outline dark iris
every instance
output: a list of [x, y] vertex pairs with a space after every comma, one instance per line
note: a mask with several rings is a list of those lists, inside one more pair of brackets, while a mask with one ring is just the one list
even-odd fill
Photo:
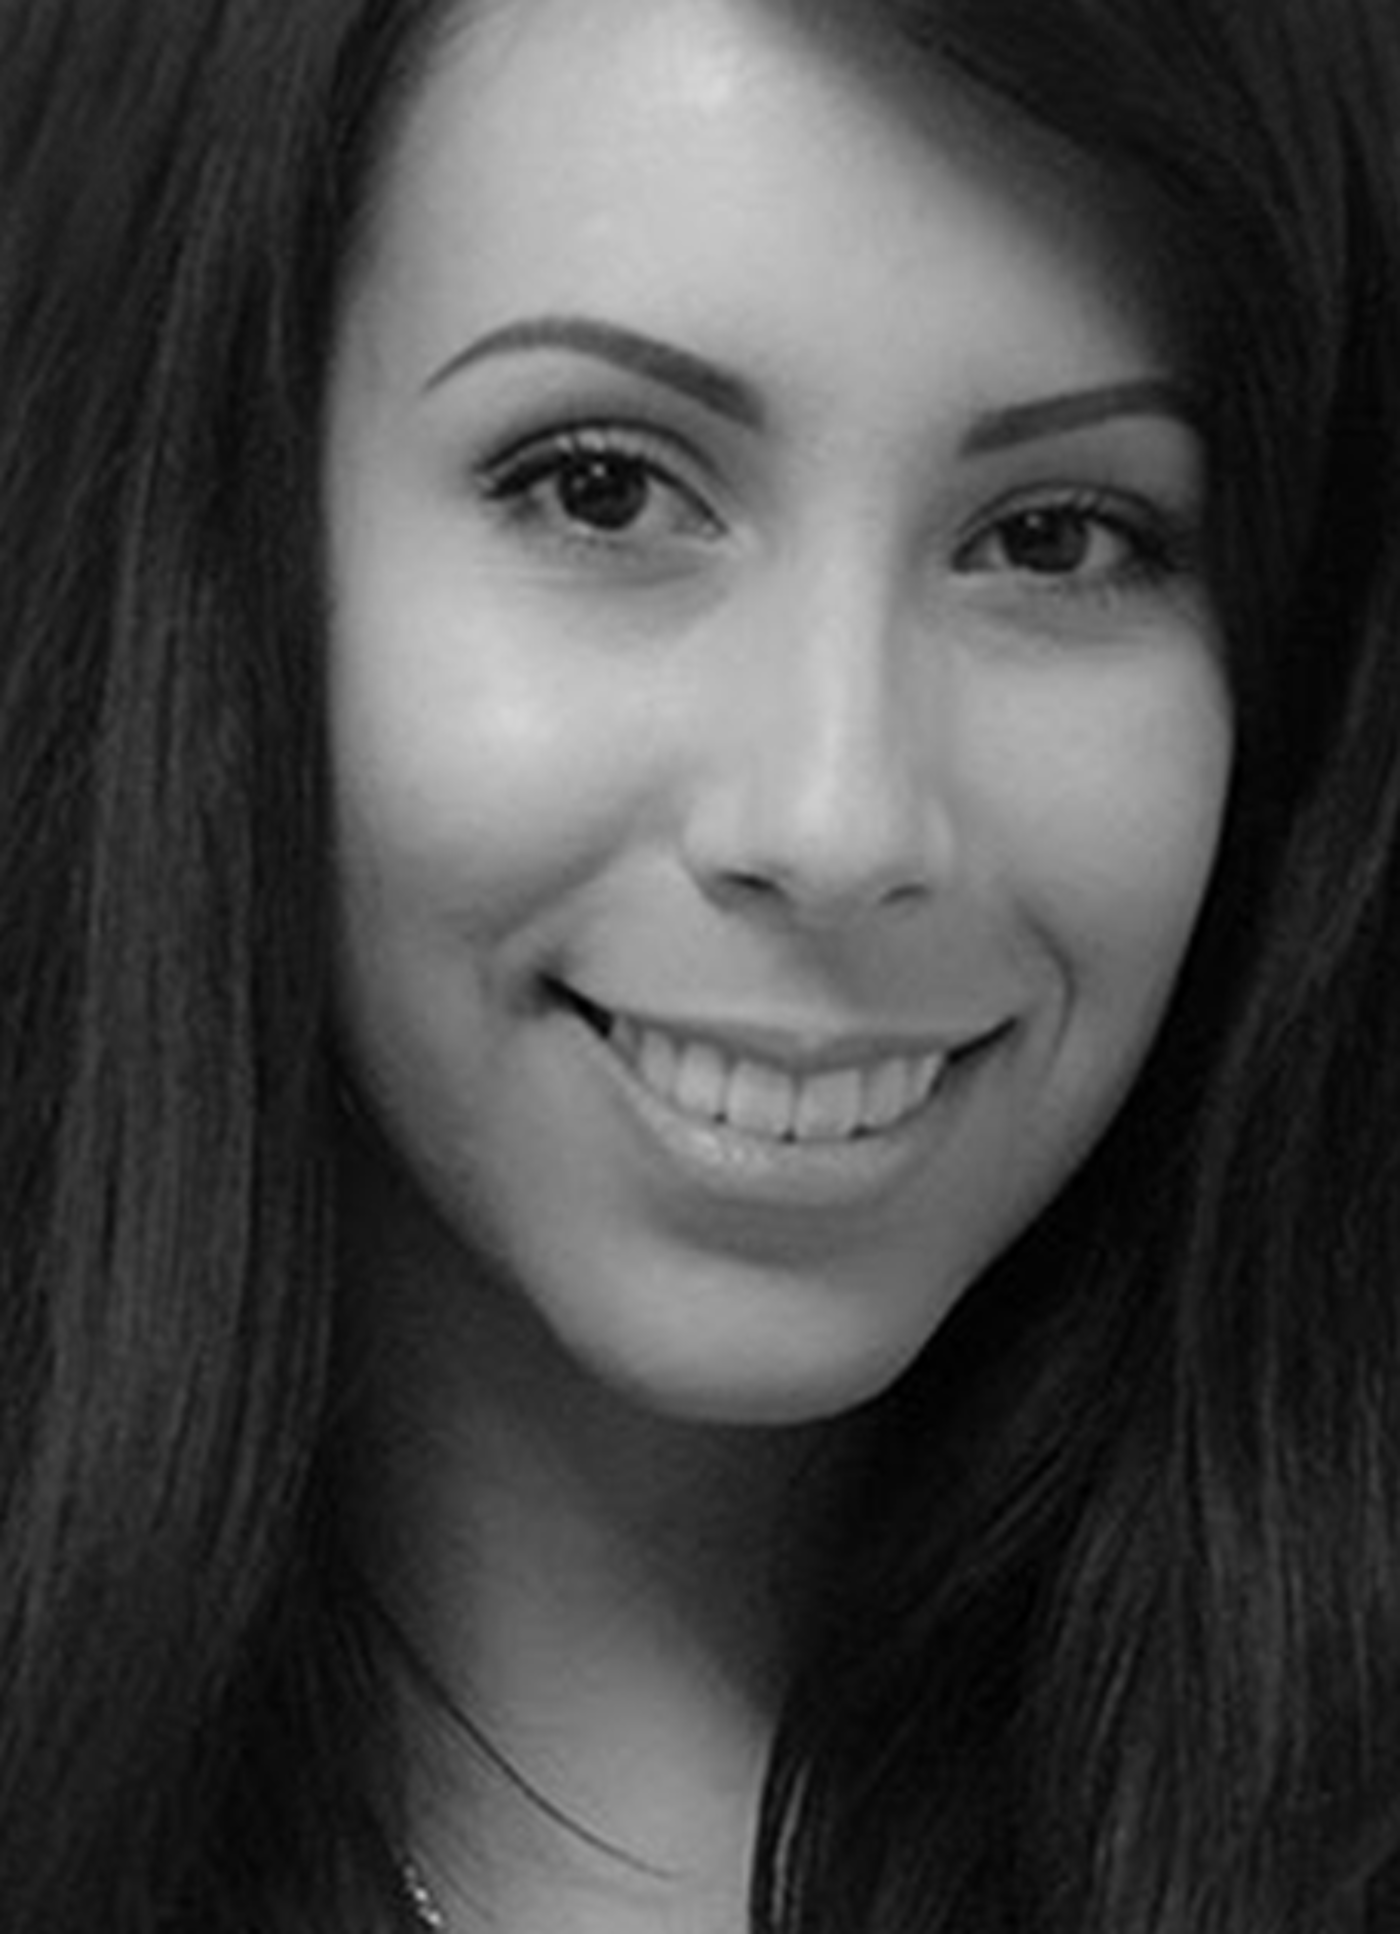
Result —
[[561, 469], [557, 481], [558, 502], [568, 518], [601, 531], [622, 531], [636, 522], [646, 508], [651, 483], [644, 468], [633, 459], [602, 453], [573, 456]]
[[1003, 532], [1004, 553], [1012, 568], [1039, 574], [1071, 574], [1084, 566], [1092, 539], [1091, 523], [1081, 512], [1057, 507], [1022, 512], [1006, 521]]

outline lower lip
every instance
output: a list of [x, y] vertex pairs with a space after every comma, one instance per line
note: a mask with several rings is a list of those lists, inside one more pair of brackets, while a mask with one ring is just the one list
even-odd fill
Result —
[[750, 1135], [726, 1123], [686, 1116], [657, 1096], [589, 1023], [568, 1008], [564, 1014], [625, 1110], [629, 1125], [643, 1135], [645, 1154], [672, 1187], [679, 1180], [687, 1192], [712, 1206], [846, 1214], [883, 1207], [926, 1169], [928, 1162], [947, 1138], [978, 1068], [1007, 1040], [1008, 1027], [951, 1059], [928, 1099], [916, 1113], [891, 1128], [839, 1141], [804, 1143]]

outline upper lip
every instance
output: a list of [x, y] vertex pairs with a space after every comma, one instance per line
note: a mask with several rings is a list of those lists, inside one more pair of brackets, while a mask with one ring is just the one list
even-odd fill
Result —
[[896, 1058], [919, 1058], [934, 1054], [951, 1056], [983, 1043], [1009, 1026], [1009, 1020], [982, 1021], [955, 1028], [895, 1024], [853, 1027], [813, 1019], [777, 1022], [684, 1015], [596, 1001], [572, 988], [563, 989], [584, 1011], [602, 1024], [620, 1020], [642, 1029], [651, 1029], [686, 1042], [709, 1044], [730, 1059], [767, 1062], [803, 1076]]

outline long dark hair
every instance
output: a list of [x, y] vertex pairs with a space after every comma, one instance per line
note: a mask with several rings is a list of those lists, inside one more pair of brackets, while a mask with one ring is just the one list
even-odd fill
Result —
[[[814, 1615], [765, 1795], [753, 1917], [770, 1934], [1360, 1934], [1400, 1915], [1400, 1156], [1400, 1031], [1388, 971], [1400, 954], [1400, 52], [1389, 0], [885, 0], [898, 31], [1093, 156], [1133, 189], [1174, 264], [1213, 456], [1215, 573], [1243, 736], [1225, 852], [1180, 993], [1138, 1093], [1066, 1196], [969, 1297], [879, 1413], [857, 1563]], [[310, 1934], [395, 1916], [393, 1753], [377, 1655], [338, 1545], [333, 1474], [337, 1416], [318, 482], [324, 368], [367, 175], [443, 0], [2, 0], [0, 38], [0, 1902], [13, 1934]]]

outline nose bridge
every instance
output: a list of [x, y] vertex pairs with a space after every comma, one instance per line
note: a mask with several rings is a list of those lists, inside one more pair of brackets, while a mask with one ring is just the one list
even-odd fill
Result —
[[925, 894], [945, 875], [951, 860], [951, 822], [940, 782], [938, 747], [947, 723], [931, 717], [936, 667], [921, 662], [896, 571], [874, 558], [830, 555], [821, 567], [789, 572], [775, 589], [748, 653], [748, 674], [735, 689], [736, 725], [728, 740], [712, 825], [717, 835], [707, 855], [713, 872], [778, 893], [808, 918], [834, 917]]
[[790, 819], [790, 838], [849, 845], [851, 861], [868, 848], [871, 857], [900, 835], [900, 822], [915, 802], [908, 709], [908, 680], [894, 645], [894, 616], [886, 588], [853, 573], [831, 574], [817, 585], [789, 629], [785, 659], [789, 720], [783, 720], [781, 702], [762, 769], [769, 779], [769, 808], [777, 829]]

